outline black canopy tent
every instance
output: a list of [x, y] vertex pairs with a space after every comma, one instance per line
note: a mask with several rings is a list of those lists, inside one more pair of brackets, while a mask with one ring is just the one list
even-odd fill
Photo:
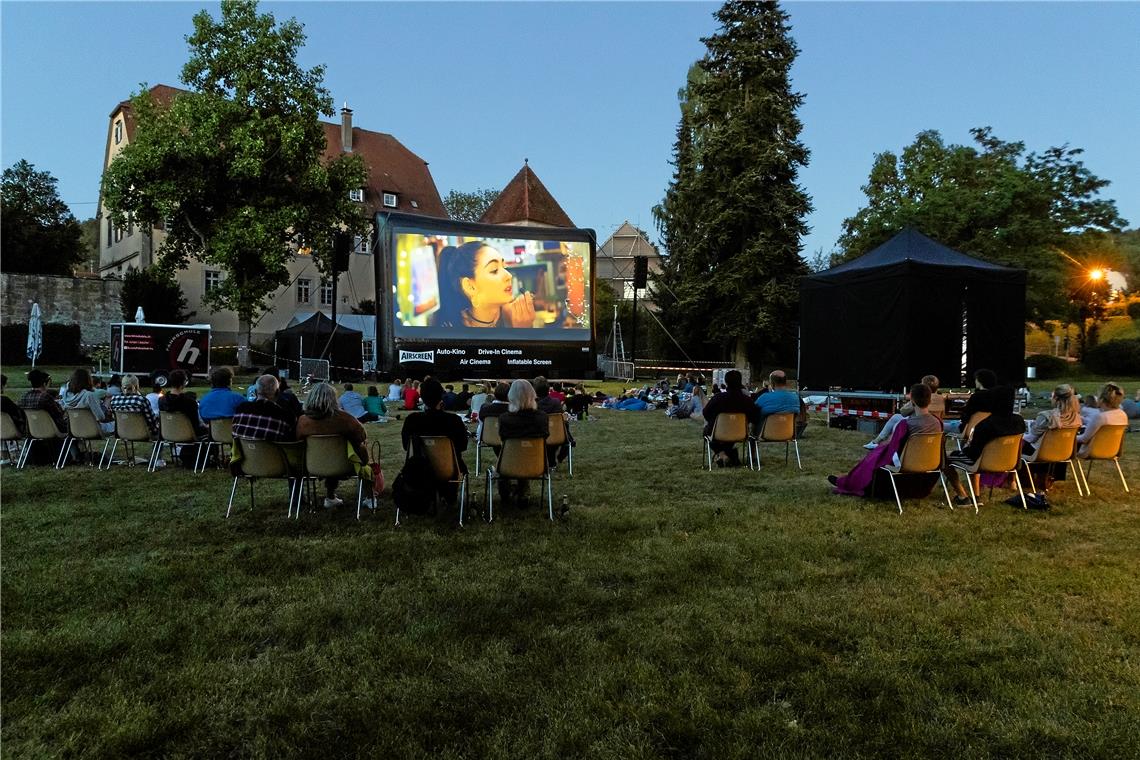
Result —
[[906, 229], [879, 247], [858, 258], [801, 280], [801, 333], [800, 386], [811, 388], [841, 387], [868, 390], [898, 390], [909, 386], [926, 374], [934, 374], [948, 387], [960, 384], [964, 353], [966, 374], [985, 366], [995, 371], [1003, 383], [1020, 384], [1024, 378], [1025, 271], [992, 264], [961, 253], [940, 244], [913, 229]]
[[303, 322], [275, 332], [277, 364], [279, 369], [288, 368], [293, 376], [297, 376], [301, 357], [314, 359], [321, 358], [331, 335], [333, 336], [331, 346], [323, 357], [330, 362], [330, 376], [335, 379], [361, 376], [362, 370], [362, 335], [360, 331], [336, 324], [325, 314], [318, 312]]

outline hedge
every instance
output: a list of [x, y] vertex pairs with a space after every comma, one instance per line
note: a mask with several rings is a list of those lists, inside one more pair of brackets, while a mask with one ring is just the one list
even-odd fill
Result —
[[1098, 374], [1111, 376], [1140, 375], [1140, 339], [1118, 339], [1105, 342], [1089, 350], [1086, 354], [1083, 363], [1086, 368]]
[[[85, 356], [81, 346], [81, 334], [79, 324], [58, 324], [50, 323], [43, 325], [41, 354], [37, 360], [37, 364], [76, 365], [84, 362]], [[28, 324], [9, 324], [0, 327], [0, 362], [7, 366], [14, 366], [31, 364], [26, 355]]]
[[1025, 367], [1036, 367], [1036, 379], [1053, 379], [1065, 376], [1072, 370], [1070, 364], [1066, 359], [1050, 355], [1034, 354], [1025, 358]]

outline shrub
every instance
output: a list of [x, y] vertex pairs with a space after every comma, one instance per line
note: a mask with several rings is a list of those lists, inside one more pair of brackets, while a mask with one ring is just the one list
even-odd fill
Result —
[[[37, 360], [37, 364], [73, 365], [83, 363], [85, 358], [81, 348], [81, 336], [79, 324], [43, 324], [41, 354]], [[27, 324], [7, 324], [0, 329], [0, 362], [7, 366], [26, 365], [30, 363], [26, 355], [28, 328]]]
[[1053, 379], [1065, 376], [1070, 370], [1070, 365], [1068, 361], [1060, 357], [1042, 354], [1034, 354], [1025, 358], [1025, 367], [1036, 367], [1037, 379]]
[[211, 348], [210, 367], [221, 366], [228, 366], [233, 367], [237, 366], [237, 346], [225, 346], [227, 347]]
[[1103, 343], [1089, 350], [1085, 356], [1084, 363], [1085, 367], [1098, 374], [1114, 376], [1140, 375], [1140, 339], [1118, 339]]
[[1140, 301], [1132, 301], [1127, 305], [1126, 312], [1131, 319], [1135, 321], [1140, 321]]

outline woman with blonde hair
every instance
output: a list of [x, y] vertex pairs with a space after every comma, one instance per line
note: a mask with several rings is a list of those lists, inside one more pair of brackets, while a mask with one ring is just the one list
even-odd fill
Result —
[[1087, 448], [1086, 444], [1090, 441], [1099, 429], [1107, 425], [1128, 425], [1127, 415], [1120, 407], [1124, 397], [1124, 391], [1117, 383], [1109, 382], [1104, 385], [1097, 398], [1099, 410], [1087, 419], [1085, 431], [1076, 437], [1077, 443], [1082, 445], [1080, 452], [1082, 456]]
[[1052, 394], [1052, 407], [1039, 413], [1023, 437], [1025, 453], [1030, 454], [1034, 451], [1039, 440], [1049, 429], [1078, 428], [1082, 425], [1080, 402], [1078, 397], [1071, 386], [1066, 383], [1056, 386]]
[[[312, 386], [305, 401], [303, 415], [298, 419], [296, 429], [297, 439], [303, 442], [308, 436], [325, 435], [341, 435], [351, 444], [362, 465], [369, 463], [366, 445], [367, 435], [362, 424], [350, 414], [339, 407], [336, 393], [332, 386], [323, 381]], [[324, 501], [325, 508], [333, 508], [343, 504], [343, 500], [337, 497], [336, 490], [339, 480], [330, 478], [325, 480], [326, 494]]]

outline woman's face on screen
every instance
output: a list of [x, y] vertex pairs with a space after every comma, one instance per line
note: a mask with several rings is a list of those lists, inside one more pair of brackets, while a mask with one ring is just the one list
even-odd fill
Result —
[[474, 306], [481, 306], [510, 303], [513, 297], [513, 277], [507, 269], [501, 254], [494, 248], [486, 246], [480, 249], [476, 257], [474, 276], [462, 278], [462, 288]]

